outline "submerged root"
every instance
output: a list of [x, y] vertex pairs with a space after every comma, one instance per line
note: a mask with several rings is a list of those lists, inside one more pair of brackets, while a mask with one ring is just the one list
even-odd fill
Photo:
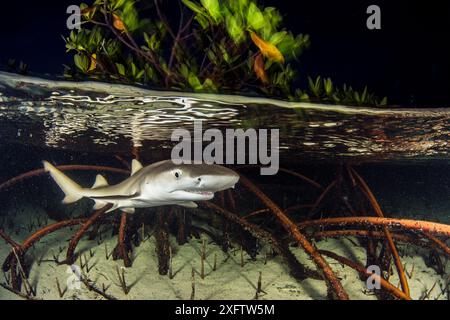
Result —
[[[410, 292], [409, 286], [406, 275], [404, 271], [403, 265], [399, 256], [398, 251], [391, 234], [387, 227], [383, 226], [383, 230], [386, 239], [396, 267], [400, 280], [401, 285], [404, 293], [409, 296]], [[378, 217], [384, 218], [384, 215], [379, 204], [371, 190], [367, 184], [361, 176], [352, 168], [348, 167], [350, 175], [356, 177], [357, 184], [359, 185], [364, 192]]]
[[[73, 219], [71, 220], [67, 220], [55, 223], [45, 227], [37, 231], [29, 237], [21, 244], [19, 246], [16, 250], [19, 257], [24, 256], [27, 250], [31, 247], [43, 237], [60, 229], [81, 224], [87, 219]], [[6, 259], [2, 267], [4, 272], [10, 270], [12, 260], [14, 260], [15, 256], [12, 250]]]
[[158, 270], [160, 275], [167, 275], [169, 270], [171, 254], [170, 251], [169, 234], [167, 226], [166, 221], [167, 216], [165, 216], [163, 211], [160, 207], [157, 212], [157, 229], [155, 233], [156, 245], [156, 251], [158, 258]]
[[426, 221], [406, 219], [392, 218], [366, 217], [342, 217], [340, 218], [326, 218], [317, 220], [305, 221], [297, 224], [300, 230], [303, 230], [307, 228], [332, 227], [365, 227], [371, 229], [375, 227], [386, 227], [392, 230], [399, 229], [405, 230], [419, 234], [428, 233], [439, 236], [450, 237], [450, 225]]
[[109, 204], [98, 210], [89, 218], [84, 222], [82, 226], [72, 238], [69, 243], [68, 249], [66, 255], [66, 260], [60, 263], [73, 264], [76, 260], [76, 255], [74, 254], [76, 247], [83, 236], [94, 223], [99, 220], [104, 213], [113, 206]]
[[373, 277], [375, 281], [379, 281], [380, 285], [392, 295], [399, 299], [407, 300], [411, 300], [411, 297], [400, 290], [381, 277], [371, 272], [364, 267], [344, 257], [342, 257], [332, 252], [324, 250], [318, 250], [321, 254], [329, 257], [341, 263], [354, 269], [363, 275], [367, 277]]
[[[299, 280], [310, 278], [325, 280], [329, 291], [335, 298], [348, 300], [348, 296], [339, 280], [323, 256], [327, 256], [358, 271], [363, 279], [373, 275], [364, 266], [331, 252], [316, 249], [310, 240], [323, 238], [353, 236], [366, 239], [362, 244], [367, 246], [367, 256], [381, 266], [385, 272], [393, 261], [397, 269], [402, 291], [388, 282], [388, 278], [378, 277], [385, 296], [392, 296], [398, 299], [411, 299], [405, 269], [400, 259], [395, 242], [409, 243], [435, 250], [439, 250], [450, 257], [450, 247], [442, 240], [450, 237], [450, 226], [433, 222], [390, 218], [385, 217], [377, 200], [365, 181], [353, 168], [347, 167], [348, 176], [351, 181], [350, 194], [358, 190], [362, 192], [362, 197], [357, 198], [361, 203], [350, 203], [349, 197], [344, 197], [344, 179], [341, 169], [336, 179], [324, 188], [318, 183], [293, 171], [281, 169], [285, 173], [298, 177], [321, 192], [315, 203], [297, 205], [283, 210], [270, 198], [248, 179], [241, 175], [241, 183], [267, 207], [244, 216], [239, 216], [236, 201], [231, 190], [219, 193], [220, 205], [210, 202], [199, 202], [200, 206], [220, 214], [224, 218], [222, 246], [225, 252], [228, 247], [230, 232], [229, 223], [239, 225], [245, 231], [241, 236], [251, 235], [250, 248], [257, 238], [270, 244], [273, 249], [284, 258], [291, 270], [294, 277]], [[9, 290], [26, 298], [32, 298], [32, 289], [27, 280], [23, 262], [28, 249], [46, 235], [66, 227], [82, 225], [70, 240], [65, 260], [57, 263], [73, 263], [76, 259], [75, 250], [82, 237], [103, 218], [105, 213], [111, 206], [107, 205], [87, 219], [75, 219], [62, 221], [45, 227], [37, 231], [20, 244], [16, 242], [1, 229], [0, 236], [13, 249], [3, 263], [3, 272], [10, 272], [8, 284], [2, 286]], [[186, 213], [179, 211], [173, 211], [172, 222], [159, 208], [157, 216], [156, 238], [159, 269], [160, 274], [169, 274], [173, 277], [171, 266], [172, 253], [169, 241], [170, 225], [176, 224], [175, 234], [180, 245], [188, 241], [190, 233], [190, 219], [186, 219]], [[288, 212], [308, 207], [310, 215], [317, 213], [329, 195], [335, 196], [339, 199], [343, 200], [352, 217], [328, 218], [297, 223], [289, 217]], [[299, 262], [289, 248], [283, 236], [278, 237], [272, 232], [263, 227], [248, 221], [260, 214], [271, 214], [286, 231], [287, 236], [294, 240], [312, 259], [318, 271], [309, 269]], [[122, 211], [118, 235], [118, 243], [115, 251], [118, 258], [123, 259], [126, 268], [132, 265], [127, 244], [132, 239], [133, 227], [127, 227], [127, 214]], [[95, 170], [129, 174], [128, 170], [100, 166], [78, 165], [58, 166], [59, 170]], [[28, 178], [44, 174], [44, 168], [25, 173], [0, 184], [0, 191]], [[89, 279], [83, 276], [82, 281], [89, 290], [97, 292], [107, 299], [116, 299], [93, 285]], [[364, 211], [368, 201], [377, 216], [372, 217]], [[123, 278], [124, 294], [128, 292], [123, 272], [118, 276]], [[142, 222], [142, 241], [145, 237], [145, 226]], [[22, 284], [26, 287], [27, 294], [21, 294]], [[377, 249], [378, 244], [382, 244], [381, 252]], [[94, 232], [93, 237], [98, 233]]]
[[[130, 174], [130, 171], [123, 169], [116, 168], [104, 166], [84, 165], [61, 165], [55, 167], [61, 171], [80, 170], [106, 171], [110, 172], [123, 174], [128, 175]], [[0, 192], [12, 186], [17, 183], [29, 178], [47, 174], [44, 168], [30, 171], [10, 179], [0, 185]]]
[[240, 180], [243, 185], [253, 193], [270, 209], [273, 214], [280, 222], [285, 229], [298, 243], [312, 259], [319, 271], [323, 273], [325, 279], [328, 287], [339, 300], [347, 300], [349, 299], [348, 295], [340, 282], [329, 265], [297, 227], [281, 209], [268, 197], [248, 179], [241, 175], [241, 179]]
[[121, 216], [120, 225], [119, 229], [118, 246], [118, 250], [120, 254], [120, 258], [123, 259], [124, 265], [126, 267], [131, 267], [132, 263], [130, 257], [129, 257], [127, 248], [126, 243], [126, 231], [127, 213], [122, 211]]
[[214, 211], [220, 214], [230, 221], [237, 224], [256, 238], [269, 243], [276, 252], [282, 256], [291, 268], [292, 275], [301, 281], [307, 278], [311, 278], [323, 280], [323, 278], [320, 273], [309, 269], [301, 264], [287, 247], [282, 245], [271, 233], [247, 221], [235, 214], [212, 202], [203, 202], [201, 205]]

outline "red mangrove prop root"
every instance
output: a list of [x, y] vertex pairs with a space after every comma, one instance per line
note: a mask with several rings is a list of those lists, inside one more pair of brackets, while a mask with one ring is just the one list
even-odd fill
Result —
[[[424, 237], [429, 239], [428, 242], [423, 240], [416, 236], [405, 234], [400, 234], [392, 233], [393, 239], [397, 241], [407, 243], [411, 243], [418, 246], [430, 249], [431, 248], [441, 250], [445, 254], [450, 257], [450, 250], [446, 244], [438, 238], [431, 235], [427, 233], [423, 233]], [[320, 231], [312, 233], [309, 238], [313, 239], [318, 240], [326, 238], [338, 238], [351, 236], [356, 237], [361, 237], [371, 239], [384, 239], [385, 237], [384, 232], [377, 231], [357, 230], [333, 230], [331, 231]]]
[[441, 250], [447, 255], [450, 256], [450, 249], [446, 244], [446, 243], [434, 236], [425, 232], [423, 232], [423, 234], [427, 239]]
[[122, 212], [121, 217], [119, 230], [118, 245], [119, 250], [121, 258], [123, 259], [124, 265], [126, 267], [131, 267], [132, 264], [127, 251], [125, 242], [126, 230], [127, 214], [126, 212]]
[[312, 259], [318, 269], [323, 275], [328, 287], [329, 287], [338, 299], [344, 300], [348, 300], [349, 298], [342, 285], [331, 268], [325, 260], [303, 234], [299, 230], [294, 222], [292, 222], [288, 216], [268, 197], [248, 179], [242, 175], [241, 176], [240, 181], [246, 188], [257, 196], [271, 211], [290, 235], [292, 235], [299, 244]]
[[321, 254], [329, 257], [341, 263], [354, 269], [360, 273], [366, 276], [370, 276], [374, 277], [379, 281], [381, 286], [391, 294], [399, 299], [407, 300], [411, 300], [411, 297], [403, 292], [381, 277], [368, 271], [365, 267], [346, 258], [338, 255], [332, 252], [324, 250], [318, 250]]
[[297, 177], [306, 182], [319, 189], [322, 189], [322, 185], [321, 185], [317, 182], [301, 174], [294, 171], [288, 170], [289, 169], [280, 168], [279, 171], [284, 172], [290, 175]]
[[300, 230], [307, 228], [330, 227], [334, 226], [341, 227], [366, 227], [371, 229], [375, 227], [386, 227], [390, 229], [394, 229], [398, 228], [422, 234], [425, 232], [440, 236], [450, 237], [450, 225], [447, 225], [433, 222], [417, 220], [390, 218], [368, 217], [341, 217], [339, 218], [327, 218], [315, 220], [305, 221], [297, 224]]
[[20, 250], [20, 245], [16, 242], [2, 230], [0, 228], [0, 237], [4, 239], [6, 243], [7, 243], [13, 247], [16, 251]]
[[[105, 166], [85, 165], [61, 165], [55, 167], [59, 169], [59, 170], [63, 171], [78, 170], [107, 171], [122, 174], [129, 175], [131, 171], [127, 170]], [[5, 182], [0, 184], [0, 191], [8, 188], [17, 183], [29, 178], [46, 174], [46, 171], [42, 168], [27, 172], [15, 177], [10, 179]]]
[[76, 259], [76, 255], [74, 253], [77, 245], [82, 237], [95, 222], [99, 220], [104, 213], [112, 207], [112, 204], [108, 204], [100, 209], [94, 212], [94, 214], [85, 221], [82, 226], [72, 238], [69, 243], [68, 249], [66, 255], [66, 260], [62, 263], [70, 264], [74, 263]]
[[[31, 247], [43, 237], [60, 229], [81, 224], [87, 220], [85, 219], [74, 219], [70, 220], [67, 220], [55, 223], [47, 226], [37, 231], [29, 237], [21, 244], [19, 246], [16, 251], [19, 256], [23, 256], [30, 247]], [[15, 256], [12, 250], [5, 260], [3, 265], [3, 269], [5, 272], [10, 269], [12, 260], [15, 260]]]
[[203, 207], [208, 208], [224, 216], [226, 219], [239, 225], [245, 230], [254, 236], [254, 237], [267, 242], [271, 245], [274, 250], [282, 256], [291, 268], [292, 272], [299, 280], [303, 280], [309, 277], [314, 279], [323, 280], [321, 275], [317, 271], [309, 269], [300, 263], [290, 251], [286, 248], [269, 232], [252, 223], [220, 206], [211, 202], [206, 201], [199, 204]]
[[[406, 274], [403, 267], [399, 254], [391, 234], [387, 227], [383, 227], [383, 231], [385, 234], [386, 239], [391, 253], [399, 276], [402, 289], [405, 294], [409, 296], [410, 292]], [[384, 215], [379, 204], [371, 190], [367, 184], [364, 180], [353, 168], [349, 167], [350, 172], [356, 177], [357, 182], [368, 198], [374, 210], [378, 217], [383, 218]]]

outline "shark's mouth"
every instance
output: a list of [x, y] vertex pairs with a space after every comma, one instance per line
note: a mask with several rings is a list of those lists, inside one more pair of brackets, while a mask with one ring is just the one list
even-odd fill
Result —
[[189, 193], [197, 194], [205, 196], [213, 196], [214, 194], [215, 193], [211, 191], [201, 190], [182, 190]]

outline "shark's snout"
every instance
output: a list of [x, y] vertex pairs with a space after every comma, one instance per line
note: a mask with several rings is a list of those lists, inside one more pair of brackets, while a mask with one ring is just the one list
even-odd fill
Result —
[[211, 168], [213, 172], [209, 172], [195, 177], [198, 188], [208, 190], [214, 192], [221, 191], [226, 189], [231, 188], [238, 182], [239, 178], [238, 174], [232, 170], [224, 167], [214, 166]]
[[215, 165], [203, 165], [201, 171], [197, 170], [198, 166], [188, 168], [190, 169], [189, 176], [185, 178], [181, 188], [177, 188], [175, 191], [178, 197], [182, 197], [187, 200], [195, 201], [204, 200], [209, 200], [214, 197], [214, 193], [231, 188], [239, 181], [239, 175], [235, 172], [227, 168]]

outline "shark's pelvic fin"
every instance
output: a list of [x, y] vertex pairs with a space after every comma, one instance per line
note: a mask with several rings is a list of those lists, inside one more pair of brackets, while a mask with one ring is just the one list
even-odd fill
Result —
[[114, 203], [112, 207], [108, 210], [107, 209], [106, 213], [113, 211], [117, 209], [118, 205], [117, 203]]
[[82, 188], [58, 169], [48, 162], [43, 160], [43, 166], [44, 164], [45, 171], [49, 172], [51, 176], [65, 194], [65, 198], [63, 199], [63, 203], [67, 204], [68, 203], [72, 203], [82, 198], [83, 197], [82, 192]]
[[177, 204], [181, 206], [183, 207], [190, 208], [197, 208], [198, 206], [195, 202], [191, 201], [186, 201], [188, 202], [181, 202]]
[[129, 208], [121, 208], [120, 210], [126, 213], [127, 213], [131, 214], [135, 212], [135, 208], [131, 207]]
[[131, 175], [133, 175], [141, 169], [144, 167], [142, 165], [138, 160], [134, 159], [133, 158], [131, 165]]
[[102, 175], [98, 174], [96, 177], [96, 179], [94, 185], [93, 184], [92, 189], [98, 188], [101, 187], [105, 187], [109, 185], [107, 181]]

